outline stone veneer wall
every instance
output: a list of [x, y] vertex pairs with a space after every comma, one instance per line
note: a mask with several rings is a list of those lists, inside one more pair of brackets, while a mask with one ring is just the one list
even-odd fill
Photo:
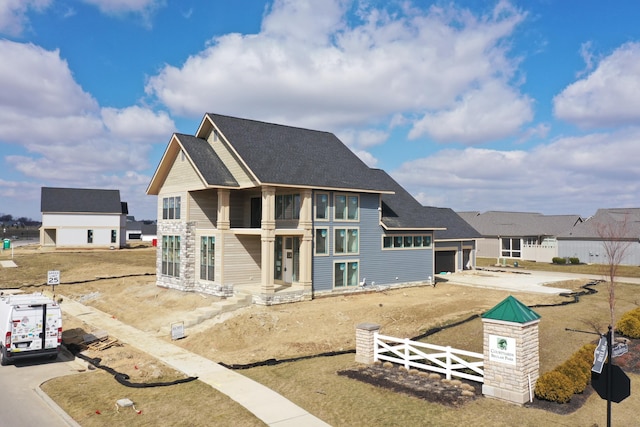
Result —
[[295, 290], [293, 291], [282, 291], [272, 294], [254, 294], [252, 301], [254, 304], [267, 306], [292, 303], [305, 301], [309, 301], [313, 298], [311, 292], [300, 290]]
[[[158, 250], [156, 260], [156, 284], [158, 286], [185, 291], [195, 291], [195, 265], [196, 260], [195, 241], [195, 222], [169, 221], [159, 221], [157, 226], [158, 242]], [[180, 236], [180, 277], [175, 277], [162, 275], [162, 237], [171, 235]]]
[[[484, 329], [484, 383], [482, 389], [485, 396], [492, 397], [518, 404], [523, 404], [529, 401], [539, 374], [539, 321], [523, 324], [483, 319]], [[489, 335], [514, 338], [516, 343], [516, 361], [515, 365], [490, 360], [489, 349]]]

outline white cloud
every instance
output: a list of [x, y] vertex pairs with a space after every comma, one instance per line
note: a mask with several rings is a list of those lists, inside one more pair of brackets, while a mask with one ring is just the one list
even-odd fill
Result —
[[409, 138], [415, 139], [421, 136], [426, 135], [439, 142], [459, 142], [467, 144], [474, 144], [492, 140], [497, 140], [515, 134], [525, 124], [533, 119], [532, 99], [519, 94], [501, 81], [494, 80], [475, 90], [467, 92], [451, 109], [425, 115], [422, 119], [415, 123], [409, 134]]
[[636, 157], [629, 154], [637, 152], [637, 142], [640, 138], [640, 128], [631, 128], [610, 133], [602, 133], [558, 139], [546, 145], [540, 145], [529, 151], [517, 150], [511, 151], [471, 148], [460, 150], [443, 150], [429, 157], [407, 162], [390, 174], [424, 204], [450, 207], [457, 211], [472, 210], [526, 210], [539, 212], [590, 215], [594, 213], [594, 199], [599, 207], [637, 206], [637, 196], [640, 192], [640, 173]]
[[102, 12], [108, 14], [115, 14], [133, 12], [144, 13], [157, 8], [166, 2], [163, 0], [81, 0], [84, 2], [95, 6]]
[[122, 109], [100, 107], [95, 99], [81, 88], [74, 79], [66, 61], [61, 58], [59, 51], [49, 51], [33, 45], [0, 40], [0, 57], [9, 59], [0, 62], [0, 137], [2, 142], [23, 146], [25, 153], [7, 155], [4, 160], [16, 170], [31, 178], [46, 180], [85, 183], [92, 177], [110, 171], [140, 170], [150, 166], [148, 156], [152, 143], [159, 142], [164, 144], [175, 127], [166, 112], [155, 112], [140, 106], [133, 106]]
[[559, 118], [585, 128], [606, 127], [618, 125], [640, 124], [640, 67], [640, 43], [627, 43], [618, 48], [610, 55], [601, 60], [593, 72], [586, 77], [571, 84], [554, 98], [554, 113]]
[[27, 14], [29, 10], [33, 10], [37, 12], [41, 12], [51, 4], [52, 0], [2, 0], [0, 3], [0, 32], [12, 36], [17, 36], [21, 35], [26, 25], [28, 25], [28, 19]]
[[102, 108], [102, 119], [113, 137], [125, 139], [134, 142], [151, 142], [166, 139], [175, 131], [175, 126], [172, 120], [166, 112], [157, 112], [138, 106], [132, 106], [123, 109], [107, 108]]
[[141, 18], [141, 23], [145, 28], [150, 29], [153, 27], [152, 22], [152, 18], [157, 9], [165, 6], [167, 0], [81, 0], [87, 3], [96, 6], [103, 14], [114, 16], [126, 16], [132, 14]]
[[473, 94], [477, 97], [496, 95], [497, 91], [477, 88], [501, 87], [500, 94], [516, 106], [507, 115], [502, 104], [478, 100], [473, 104], [497, 108], [502, 121], [491, 121], [492, 132], [487, 131], [488, 125], [467, 114], [468, 128], [475, 131], [474, 140], [513, 133], [531, 118], [530, 100], [509, 83], [519, 60], [510, 58], [503, 42], [526, 16], [503, 1], [487, 15], [475, 16], [469, 11], [449, 6], [418, 10], [402, 2], [402, 8], [391, 12], [370, 7], [367, 2], [277, 0], [266, 13], [260, 33], [251, 35], [229, 34], [213, 39], [206, 49], [190, 57], [181, 66], [167, 65], [147, 82], [146, 93], [156, 97], [175, 114], [196, 118], [209, 111], [334, 131], [350, 129], [375, 121], [395, 125], [400, 114], [408, 120], [415, 120], [443, 109], [455, 114], [461, 100]]

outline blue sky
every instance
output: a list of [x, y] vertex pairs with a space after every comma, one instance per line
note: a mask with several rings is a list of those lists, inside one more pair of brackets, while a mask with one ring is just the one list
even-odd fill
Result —
[[136, 219], [155, 219], [155, 198], [144, 193], [173, 131], [194, 134], [205, 111], [333, 132], [370, 166], [385, 169], [423, 204], [463, 211], [507, 210], [591, 216], [598, 208], [639, 207], [640, 169], [640, 2], [621, 0], [614, 5], [594, 0], [435, 1], [335, 0], [214, 1], [209, 0], [1, 0], [0, 13], [0, 213], [40, 219], [40, 187], [116, 188]]

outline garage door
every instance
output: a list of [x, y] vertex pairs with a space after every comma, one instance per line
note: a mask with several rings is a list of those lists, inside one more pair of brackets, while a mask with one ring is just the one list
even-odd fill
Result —
[[435, 251], [435, 270], [436, 274], [443, 272], [452, 272], [452, 273], [456, 271], [455, 266], [455, 261], [456, 251]]

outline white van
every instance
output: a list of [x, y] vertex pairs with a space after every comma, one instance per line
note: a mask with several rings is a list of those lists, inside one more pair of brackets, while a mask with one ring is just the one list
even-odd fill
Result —
[[18, 359], [31, 357], [46, 356], [55, 359], [60, 351], [62, 339], [62, 313], [59, 305], [51, 299], [39, 293], [29, 294], [5, 295], [0, 296], [0, 365], [6, 365]]

